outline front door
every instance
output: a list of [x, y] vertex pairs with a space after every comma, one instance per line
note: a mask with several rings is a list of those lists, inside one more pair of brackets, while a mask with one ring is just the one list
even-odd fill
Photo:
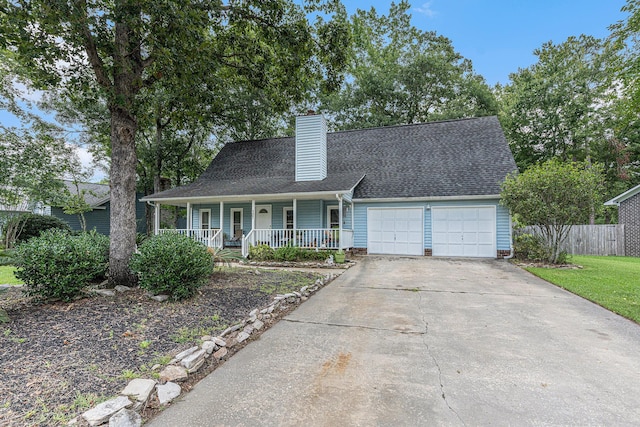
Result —
[[256, 217], [255, 224], [256, 229], [272, 229], [272, 214], [271, 205], [256, 205], [255, 209], [256, 213]]
[[211, 220], [211, 209], [200, 209], [200, 228], [202, 231], [202, 238], [210, 238]]

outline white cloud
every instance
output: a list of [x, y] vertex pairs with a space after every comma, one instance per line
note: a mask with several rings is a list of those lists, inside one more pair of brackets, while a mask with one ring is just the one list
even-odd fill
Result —
[[30, 102], [38, 102], [43, 98], [44, 92], [40, 90], [36, 90], [29, 87], [25, 84], [14, 79], [13, 84], [14, 90], [18, 92], [23, 100]]
[[428, 17], [432, 17], [436, 15], [437, 13], [432, 8], [432, 1], [428, 1], [428, 2], [422, 4], [422, 6], [414, 8], [415, 11]]
[[73, 145], [72, 147], [77, 155], [83, 171], [91, 172], [91, 176], [88, 180], [92, 182], [97, 182], [101, 180], [106, 177], [106, 175], [103, 170], [103, 168], [96, 167], [94, 164], [94, 160], [92, 154], [84, 147]]

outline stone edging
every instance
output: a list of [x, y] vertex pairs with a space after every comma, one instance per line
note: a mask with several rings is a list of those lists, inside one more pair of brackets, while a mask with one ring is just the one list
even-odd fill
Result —
[[343, 269], [347, 269], [354, 265], [354, 261], [347, 260], [343, 263], [327, 262], [309, 262], [287, 261], [257, 261], [243, 260], [238, 263], [242, 265], [254, 267], [271, 267], [298, 268]]
[[[275, 296], [269, 305], [251, 310], [245, 319], [228, 328], [216, 337], [203, 336], [201, 345], [196, 345], [176, 355], [159, 373], [159, 380], [138, 378], [134, 379], [121, 391], [119, 396], [99, 404], [71, 420], [67, 425], [82, 426], [98, 426], [107, 424], [111, 427], [137, 427], [142, 425], [141, 411], [145, 409], [151, 399], [157, 399], [161, 406], [167, 405], [182, 394], [182, 388], [178, 383], [187, 380], [190, 374], [195, 374], [205, 363], [206, 359], [212, 356], [218, 361], [224, 360], [231, 349], [246, 341], [252, 336], [265, 329], [265, 326], [277, 319], [276, 311], [286, 311], [290, 306], [295, 306], [308, 299], [309, 296], [336, 278], [332, 273], [316, 280], [315, 285], [302, 287], [299, 291]], [[163, 366], [155, 365], [151, 370], [158, 371]]]

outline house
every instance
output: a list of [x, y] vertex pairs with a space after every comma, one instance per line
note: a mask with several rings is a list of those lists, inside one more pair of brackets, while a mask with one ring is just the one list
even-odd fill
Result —
[[[78, 182], [76, 187], [75, 181], [64, 180], [63, 183], [70, 194], [84, 194], [84, 199], [91, 208], [91, 210], [84, 213], [87, 231], [94, 229], [101, 234], [110, 235], [110, 189], [108, 184]], [[65, 214], [63, 207], [54, 205], [49, 207], [51, 215], [59, 218], [68, 223], [72, 230], [80, 231], [82, 228], [79, 215], [73, 214], [74, 215]], [[146, 223], [145, 206], [144, 202], [136, 201], [136, 213], [137, 231], [141, 233], [146, 233]]]
[[619, 211], [618, 222], [624, 225], [625, 251], [625, 255], [640, 257], [640, 184], [604, 203], [608, 206], [618, 206]]
[[[499, 258], [509, 255], [511, 247], [511, 225], [509, 211], [499, 204], [500, 186], [507, 174], [517, 169], [497, 117], [485, 117], [327, 133], [327, 123], [322, 115], [309, 114], [297, 118], [295, 137], [229, 143], [222, 149], [202, 175], [191, 184], [150, 195], [141, 199], [160, 205], [178, 205], [187, 207], [187, 228], [179, 231], [216, 248], [235, 243], [242, 246], [243, 255], [247, 256], [250, 245], [267, 244], [275, 248], [286, 245], [314, 248], [350, 249], [357, 253], [407, 255], [482, 257]], [[156, 233], [165, 233], [156, 217]]]

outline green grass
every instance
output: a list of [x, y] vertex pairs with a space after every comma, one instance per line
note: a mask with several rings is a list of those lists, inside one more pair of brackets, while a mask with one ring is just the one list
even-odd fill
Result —
[[15, 277], [13, 273], [16, 269], [16, 267], [10, 266], [0, 266], [0, 284], [9, 284], [14, 285], [19, 284], [23, 284], [23, 282]]
[[582, 266], [582, 269], [563, 269], [530, 267], [526, 269], [541, 278], [580, 296], [596, 303], [635, 322], [640, 323], [640, 258], [625, 257], [581, 256], [572, 256], [569, 262]]

